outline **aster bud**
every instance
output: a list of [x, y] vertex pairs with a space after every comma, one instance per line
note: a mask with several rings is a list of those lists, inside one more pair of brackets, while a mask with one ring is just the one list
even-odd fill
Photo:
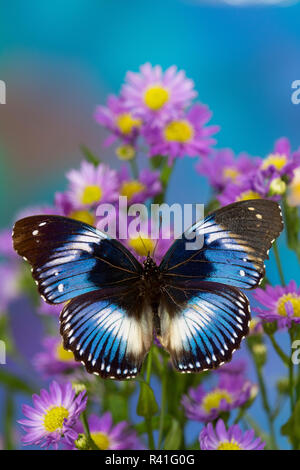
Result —
[[119, 159], [123, 161], [127, 161], [131, 160], [135, 158], [136, 154], [135, 148], [131, 145], [127, 144], [119, 146], [116, 150], [116, 153]]
[[277, 382], [276, 384], [278, 392], [283, 395], [288, 395], [289, 393], [289, 379], [286, 377], [281, 377]]
[[258, 366], [262, 366], [266, 363], [267, 355], [267, 350], [266, 346], [262, 343], [260, 344], [255, 344], [252, 349], [252, 352], [254, 356], [254, 358]]
[[276, 178], [272, 180], [269, 190], [270, 190], [270, 195], [281, 195], [285, 194], [286, 190], [286, 183], [280, 178]]
[[72, 382], [72, 387], [74, 390], [76, 395], [80, 394], [82, 392], [86, 391], [86, 386], [82, 383]]
[[264, 332], [268, 335], [273, 335], [277, 330], [277, 322], [267, 322], [269, 323], [264, 323], [263, 326]]
[[88, 438], [83, 434], [79, 434], [75, 442], [75, 445], [78, 450], [87, 450], [89, 449], [89, 445]]

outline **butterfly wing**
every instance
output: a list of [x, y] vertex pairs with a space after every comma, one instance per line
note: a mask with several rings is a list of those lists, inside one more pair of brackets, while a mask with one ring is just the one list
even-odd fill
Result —
[[[274, 240], [278, 237], [283, 228], [280, 206], [274, 201], [258, 199], [238, 202], [224, 207], [209, 215], [202, 221], [195, 224], [179, 239], [175, 241], [168, 251], [160, 264], [160, 268], [167, 282], [179, 281], [188, 283], [192, 281], [209, 281], [233, 286], [245, 289], [255, 288], [263, 278], [265, 273], [264, 260], [268, 258], [268, 253]], [[192, 233], [203, 239], [202, 247], [196, 250], [186, 250], [186, 243], [191, 241], [187, 238]]]
[[230, 360], [233, 352], [238, 348], [242, 339], [247, 335], [250, 318], [250, 312], [248, 299], [239, 289], [221, 284], [209, 282], [202, 282], [200, 287], [179, 287], [179, 285], [169, 286], [164, 289], [163, 300], [160, 307], [161, 330], [160, 341], [165, 348], [170, 353], [174, 367], [180, 372], [197, 372], [218, 367], [223, 363]]
[[19, 220], [15, 225], [13, 233], [14, 247], [18, 254], [28, 260], [32, 267], [32, 274], [37, 283], [40, 294], [47, 302], [55, 304], [65, 302], [73, 298], [92, 291], [105, 288], [126, 286], [139, 278], [142, 268], [138, 262], [122, 244], [87, 224], [69, 218], [58, 216], [43, 215], [34, 216]]
[[88, 372], [99, 375], [103, 378], [115, 378], [121, 380], [135, 377], [140, 371], [145, 356], [151, 347], [153, 333], [152, 316], [148, 308], [136, 294], [135, 286], [133, 284], [130, 291], [116, 289], [111, 293], [104, 291], [97, 291], [82, 295], [72, 300], [65, 305], [60, 317], [61, 327], [60, 331], [63, 337], [65, 349], [73, 351], [75, 358], [84, 364]]

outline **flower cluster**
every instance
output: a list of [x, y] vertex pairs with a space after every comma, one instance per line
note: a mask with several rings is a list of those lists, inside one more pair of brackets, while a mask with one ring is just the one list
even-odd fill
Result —
[[160, 66], [152, 66], [147, 63], [140, 67], [140, 73], [128, 72], [125, 78], [125, 82], [121, 89], [120, 96], [109, 96], [106, 106], [99, 106], [95, 113], [95, 120], [110, 132], [110, 136], [105, 142], [108, 146], [118, 139], [119, 146], [116, 151], [120, 159], [127, 160], [134, 158], [139, 148], [147, 147], [148, 156], [152, 157], [158, 155], [167, 156], [170, 165], [174, 162], [174, 158], [188, 156], [205, 156], [209, 154], [211, 146], [216, 142], [212, 137], [218, 130], [218, 126], [205, 126], [211, 118], [211, 113], [205, 105], [198, 103], [191, 105], [196, 95], [193, 81], [186, 78], [185, 73], [173, 66], [163, 72]]
[[[300, 375], [296, 376], [291, 359], [277, 343], [274, 335], [288, 329], [291, 339], [298, 338], [300, 319], [300, 289], [293, 279], [286, 285], [278, 250], [275, 257], [281, 284], [272, 286], [266, 277], [250, 298], [252, 309], [257, 315], [249, 324], [249, 334], [240, 358], [221, 366], [219, 370], [183, 376], [168, 368], [165, 352], [156, 337], [150, 352], [145, 381], [119, 383], [87, 374], [81, 364], [75, 360], [72, 352], [65, 350], [57, 331], [57, 318], [63, 306], [47, 304], [38, 297], [27, 264], [13, 252], [10, 228], [0, 231], [0, 324], [13, 344], [11, 355], [17, 361], [19, 357], [11, 332], [6, 323], [12, 302], [21, 296], [26, 297], [35, 312], [43, 315], [43, 332], [40, 351], [32, 359], [33, 370], [40, 380], [50, 381], [49, 390], [43, 389], [32, 397], [33, 406], [23, 405], [24, 419], [18, 420], [23, 430], [22, 444], [33, 446], [85, 450], [93, 449], [112, 450], [181, 447], [185, 441], [185, 425], [192, 421], [197, 430], [193, 448], [199, 447], [203, 450], [261, 450], [265, 447], [276, 448], [276, 431], [273, 425], [285, 400], [290, 400], [292, 410], [300, 395]], [[231, 149], [216, 149], [213, 137], [219, 128], [208, 124], [212, 115], [208, 107], [195, 101], [197, 94], [192, 80], [174, 66], [165, 71], [148, 63], [140, 67], [139, 73], [128, 72], [119, 95], [109, 97], [105, 106], [98, 106], [94, 118], [109, 134], [104, 144], [108, 146], [115, 144], [114, 151], [123, 164], [118, 170], [103, 162], [85, 147], [83, 162], [67, 172], [65, 190], [55, 193], [52, 204], [22, 209], [14, 219], [37, 214], [54, 214], [72, 218], [106, 231], [116, 216], [115, 232], [111, 235], [118, 239], [141, 261], [150, 253], [158, 264], [173, 241], [172, 229], [141, 215], [138, 220], [138, 234], [130, 231], [130, 226], [136, 215], [128, 209], [143, 204], [147, 209], [151, 203], [164, 203], [176, 158], [196, 157], [195, 172], [207, 179], [212, 189], [211, 208], [237, 201], [261, 198], [274, 199], [282, 205], [288, 246], [300, 258], [300, 221], [298, 210], [300, 203], [300, 149], [293, 151], [287, 138], [276, 140], [273, 150], [263, 158], [243, 152], [236, 155]], [[264, 379], [269, 342], [289, 370], [288, 376], [278, 379], [277, 406], [272, 406]], [[262, 405], [270, 426], [268, 437], [250, 417], [255, 396], [262, 397]], [[283, 428], [294, 448], [300, 448], [299, 434], [292, 414]], [[162, 402], [157, 406], [158, 394], [152, 390], [151, 370], [161, 383]], [[139, 390], [137, 413], [145, 420], [129, 419]], [[10, 379], [14, 387], [20, 385], [22, 393], [29, 388], [20, 380]], [[255, 370], [259, 387], [251, 378], [250, 360]], [[147, 166], [143, 168], [140, 154], [147, 154]], [[153, 435], [153, 426], [159, 427], [158, 436]], [[207, 321], [204, 307], [203, 324]], [[156, 240], [152, 235], [154, 230], [158, 235]], [[126, 198], [128, 205], [119, 203]], [[224, 339], [219, 335], [220, 346]], [[160, 407], [160, 416], [155, 415]]]

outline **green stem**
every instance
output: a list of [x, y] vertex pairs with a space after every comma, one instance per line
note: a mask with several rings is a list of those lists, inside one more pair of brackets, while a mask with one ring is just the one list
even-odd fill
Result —
[[139, 175], [138, 167], [137, 165], [136, 158], [134, 158], [130, 160], [130, 164], [132, 173], [134, 179], [138, 179]]
[[[147, 429], [148, 439], [149, 449], [151, 450], [155, 450], [155, 446], [153, 434], [152, 419], [152, 417], [148, 417], [150, 418], [145, 418], [145, 421]], [[150, 386], [151, 372], [152, 368], [153, 356], [153, 347], [151, 347], [151, 348], [148, 355], [146, 371], [146, 381], [149, 386]]]
[[267, 416], [269, 425], [272, 449], [277, 449], [276, 436], [275, 437], [274, 421], [269, 402], [265, 385], [261, 367], [259, 367], [256, 363], [256, 371], [262, 397], [263, 406]]
[[290, 360], [289, 358], [284, 352], [278, 344], [272, 334], [269, 334], [269, 337], [274, 349], [277, 353], [283, 362], [288, 368], [290, 364]]
[[[290, 401], [291, 413], [293, 413], [295, 404], [294, 395], [294, 365], [291, 359], [290, 358], [289, 365], [289, 389]], [[293, 329], [291, 328], [289, 332], [290, 336], [290, 337], [291, 351], [292, 349], [293, 342], [294, 340]]]
[[161, 410], [159, 427], [158, 448], [159, 449], [161, 448], [162, 444], [163, 437], [164, 421], [166, 409], [167, 397], [167, 376], [166, 369], [167, 365], [167, 361], [165, 358], [164, 363], [164, 370], [162, 374], [161, 391]]
[[275, 258], [279, 275], [282, 286], [286, 286], [285, 281], [283, 271], [280, 259], [278, 247], [276, 240], [273, 245]]
[[12, 391], [8, 388], [5, 393], [6, 394], [5, 411], [4, 425], [5, 429], [5, 434], [4, 432], [5, 440], [4, 445], [6, 450], [10, 450], [14, 449], [13, 425], [14, 419], [14, 397]]
[[166, 193], [168, 187], [169, 181], [174, 169], [175, 163], [175, 159], [171, 166], [168, 165], [168, 161], [166, 160], [165, 164], [162, 168], [160, 177], [162, 186], [162, 192], [154, 198], [154, 203], [158, 204], [162, 204], [165, 201]]
[[93, 440], [91, 436], [91, 435], [88, 422], [87, 417], [85, 412], [83, 412], [81, 416], [84, 429], [87, 439], [88, 439], [90, 448], [94, 450], [100, 450], [96, 444]]

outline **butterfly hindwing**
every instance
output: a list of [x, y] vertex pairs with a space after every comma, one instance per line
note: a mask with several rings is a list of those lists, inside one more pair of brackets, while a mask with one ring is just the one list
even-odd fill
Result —
[[248, 299], [239, 289], [221, 284], [209, 282], [202, 282], [198, 287], [182, 288], [178, 286], [169, 286], [165, 288], [164, 300], [161, 306], [160, 317], [161, 323], [160, 340], [162, 344], [170, 353], [174, 367], [181, 372], [197, 372], [218, 367], [223, 363], [230, 360], [233, 352], [238, 348], [242, 339], [247, 335], [250, 318], [250, 311]]
[[106, 235], [90, 225], [66, 217], [41, 215], [42, 216], [34, 216], [19, 220], [15, 225], [13, 235], [14, 247], [18, 254], [24, 257], [32, 266], [32, 274], [38, 285], [39, 291], [43, 298], [50, 303], [61, 303], [88, 292], [109, 287], [115, 287], [123, 286], [137, 279], [141, 271], [141, 266], [126, 248], [117, 241], [111, 239]]
[[145, 356], [151, 347], [153, 333], [152, 316], [142, 302], [138, 303], [134, 288], [129, 296], [126, 292], [109, 294], [98, 291], [85, 294], [67, 303], [62, 312], [60, 318], [61, 326], [60, 330], [63, 337], [65, 349], [73, 351], [76, 360], [81, 361], [85, 366], [88, 372], [97, 374], [104, 378], [115, 378], [121, 380], [135, 377], [140, 371]]
[[[166, 254], [159, 267], [167, 282], [211, 281], [249, 290], [257, 286], [265, 274], [264, 260], [268, 258], [268, 253], [274, 240], [278, 237], [283, 228], [280, 206], [276, 202], [269, 200], [258, 199], [242, 201], [223, 207], [192, 226], [181, 238], [175, 241]], [[191, 242], [186, 238], [192, 233], [196, 234], [203, 243], [199, 249], [193, 250], [186, 250], [186, 242]]]

